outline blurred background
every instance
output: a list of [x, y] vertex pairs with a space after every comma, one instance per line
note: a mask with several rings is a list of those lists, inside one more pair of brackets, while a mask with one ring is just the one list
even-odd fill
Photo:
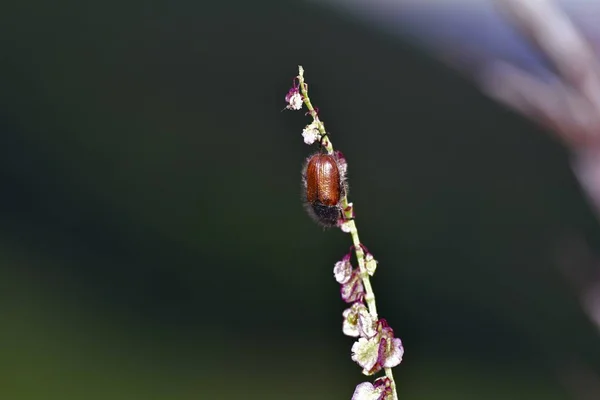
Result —
[[355, 385], [366, 379], [350, 358], [352, 339], [341, 335], [341, 314], [344, 307], [331, 269], [350, 247], [350, 238], [336, 229], [324, 231], [305, 215], [300, 198], [300, 168], [310, 149], [302, 141], [301, 130], [309, 121], [302, 112], [281, 111], [299, 63], [304, 66], [313, 102], [349, 164], [350, 199], [355, 203], [361, 239], [380, 262], [373, 282], [380, 312], [405, 342], [404, 362], [394, 370], [401, 400], [472, 399], [599, 399], [600, 335], [581, 300], [580, 285], [598, 277], [600, 226], [569, 166], [567, 150], [546, 131], [485, 97], [469, 79], [437, 61], [413, 42], [322, 4], [285, 1], [175, 2], [108, 1], [99, 3], [64, 0], [56, 2], [24, 1], [0, 6], [0, 189], [0, 399], [350, 399]]

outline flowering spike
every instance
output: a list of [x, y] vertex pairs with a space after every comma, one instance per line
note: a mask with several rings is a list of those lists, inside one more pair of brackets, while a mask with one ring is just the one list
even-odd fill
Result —
[[[298, 75], [291, 88], [286, 95], [287, 109], [299, 110], [306, 105], [307, 114], [313, 121], [304, 128], [302, 134], [304, 142], [309, 145], [319, 142], [320, 153], [333, 158], [335, 162], [326, 165], [335, 165], [340, 176], [337, 180], [332, 180], [333, 184], [322, 184], [328, 192], [340, 194], [336, 198], [336, 213], [328, 215], [327, 226], [338, 226], [342, 231], [350, 234], [353, 245], [348, 254], [334, 264], [334, 277], [341, 286], [340, 290], [343, 301], [352, 305], [343, 312], [342, 330], [345, 335], [357, 338], [352, 347], [352, 359], [362, 367], [364, 375], [371, 375], [385, 368], [385, 377], [378, 378], [373, 383], [365, 382], [357, 385], [351, 400], [397, 400], [396, 387], [391, 367], [398, 365], [402, 360], [404, 349], [401, 340], [394, 337], [393, 331], [384, 319], [378, 319], [377, 307], [370, 279], [377, 267], [377, 262], [360, 240], [355, 222], [355, 212], [352, 203], [348, 201], [348, 192], [345, 177], [347, 170], [347, 163], [344, 155], [333, 147], [324, 124], [318, 113], [318, 109], [314, 107], [308, 94], [308, 85], [305, 80], [303, 66], [298, 66]], [[324, 194], [313, 197], [326, 204], [328, 200]], [[358, 267], [353, 267], [350, 260], [355, 252]], [[310, 187], [314, 188], [318, 185], [306, 185]], [[340, 186], [338, 193], [336, 186]]]

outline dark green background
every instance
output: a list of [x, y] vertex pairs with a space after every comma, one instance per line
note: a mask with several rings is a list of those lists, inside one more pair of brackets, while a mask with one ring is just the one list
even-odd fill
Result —
[[333, 264], [346, 253], [351, 239], [337, 230], [323, 231], [305, 215], [300, 202], [300, 166], [309, 151], [300, 134], [308, 120], [302, 113], [282, 112], [285, 96], [300, 63], [305, 67], [312, 97], [337, 146], [349, 159], [350, 199], [355, 203], [361, 238], [381, 263], [373, 281], [381, 313], [405, 342], [405, 360], [395, 371], [401, 399], [578, 399], [577, 390], [596, 399], [586, 379], [600, 374], [600, 336], [582, 310], [567, 270], [587, 280], [591, 264], [568, 244], [580, 240], [597, 249], [600, 230], [569, 169], [567, 153], [550, 136], [483, 97], [473, 86], [417, 49], [331, 11], [294, 2], [169, 2], [125, 0], [121, 2], [23, 1], [0, 5], [0, 399], [349, 399], [356, 384], [365, 379], [350, 359], [351, 339], [341, 335], [342, 300], [332, 274]]

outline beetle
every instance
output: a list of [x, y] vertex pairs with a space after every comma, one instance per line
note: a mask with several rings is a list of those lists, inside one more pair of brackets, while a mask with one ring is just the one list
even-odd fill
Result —
[[347, 192], [347, 185], [345, 175], [345, 165], [341, 165], [341, 160], [339, 155], [326, 153], [320, 151], [309, 156], [306, 160], [302, 171], [303, 193], [303, 199], [305, 208], [310, 216], [318, 223], [326, 227], [332, 227], [337, 225], [342, 216], [342, 211], [341, 202]]

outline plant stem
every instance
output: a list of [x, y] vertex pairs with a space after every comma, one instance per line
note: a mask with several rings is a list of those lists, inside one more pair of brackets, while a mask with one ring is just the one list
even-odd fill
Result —
[[[369, 311], [374, 321], [378, 320], [377, 308], [376, 306], [375, 297], [367, 270], [365, 264], [365, 255], [359, 237], [355, 221], [353, 218], [353, 204], [348, 202], [347, 194], [344, 194], [342, 201], [342, 207], [347, 226], [351, 235], [359, 267], [360, 277], [363, 283], [365, 290], [365, 301]], [[304, 103], [317, 126], [317, 129], [323, 138], [327, 133], [324, 124], [319, 118], [317, 111], [312, 104], [308, 94], [308, 86], [304, 79], [304, 70], [302, 66], [299, 66], [299, 73], [298, 78], [300, 90], [302, 94]], [[390, 380], [394, 400], [398, 399], [396, 391], [396, 386], [391, 368], [385, 368], [385, 375]], [[329, 154], [333, 154], [334, 150], [331, 140], [328, 137], [326, 141], [323, 145]]]

